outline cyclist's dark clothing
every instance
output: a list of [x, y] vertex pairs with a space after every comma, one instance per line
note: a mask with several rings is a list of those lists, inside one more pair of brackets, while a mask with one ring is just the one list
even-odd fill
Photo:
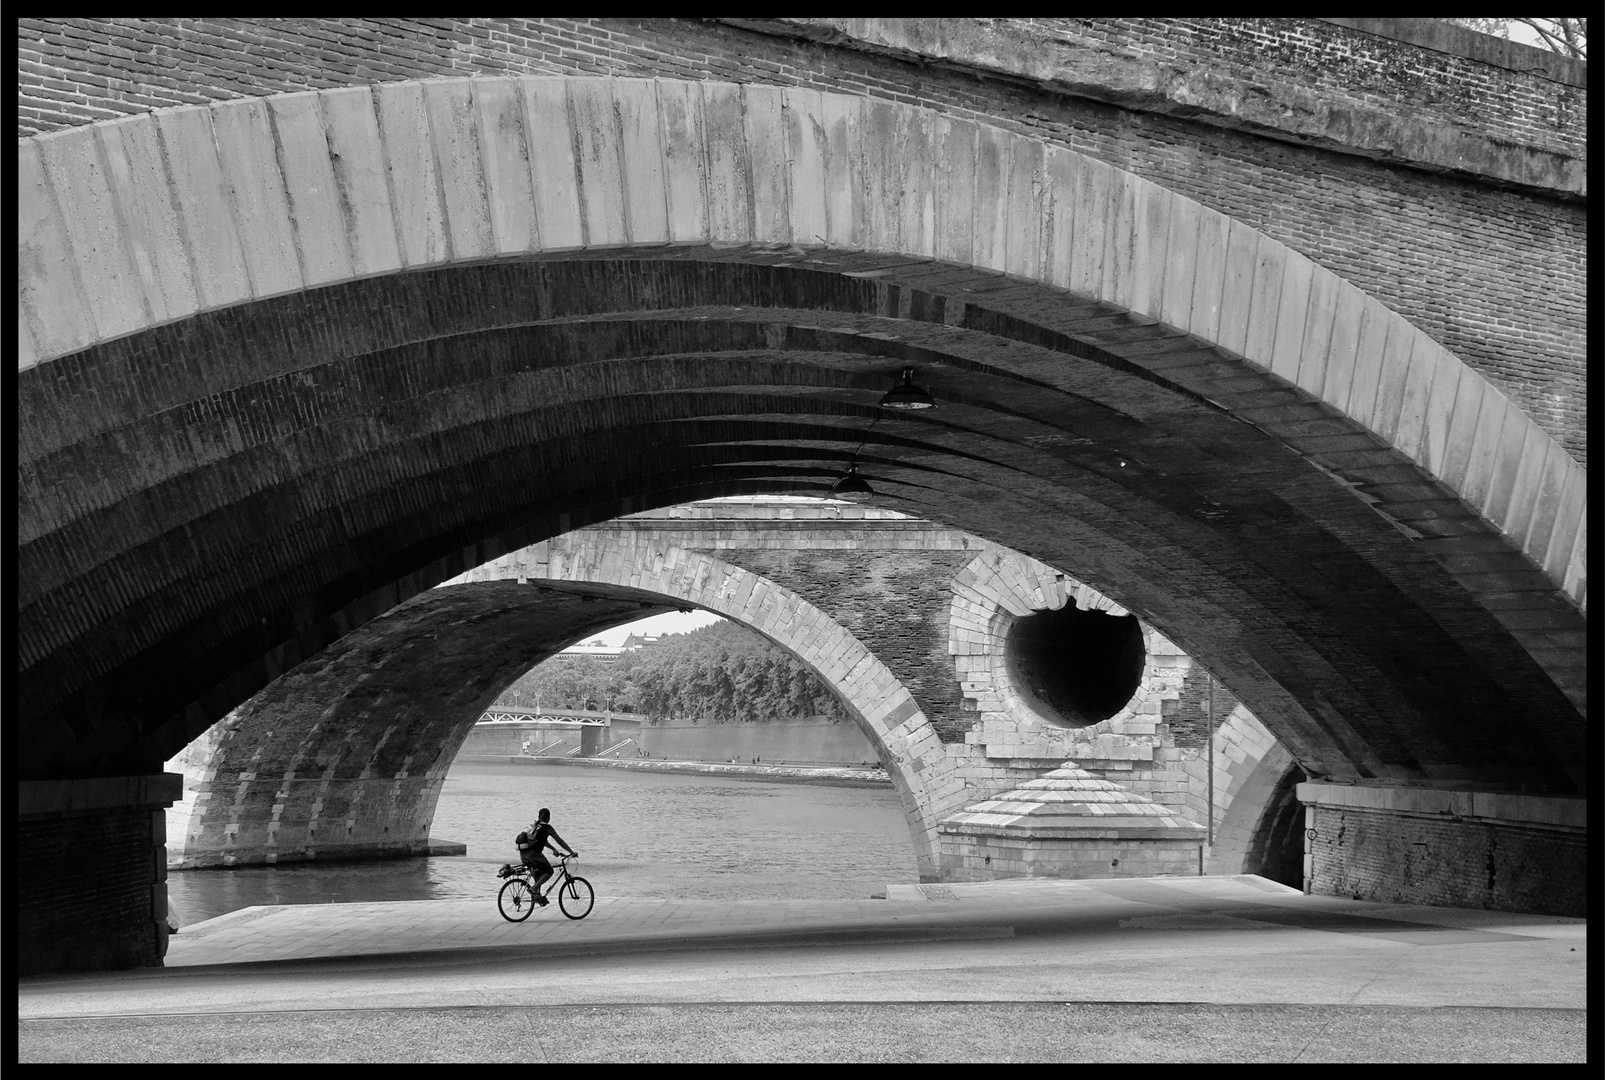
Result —
[[538, 822], [528, 830], [528, 843], [522, 850], [524, 864], [542, 873], [550, 872], [553, 868], [543, 853], [550, 842], [554, 840], [568, 850], [572, 850], [556, 832], [548, 822]]

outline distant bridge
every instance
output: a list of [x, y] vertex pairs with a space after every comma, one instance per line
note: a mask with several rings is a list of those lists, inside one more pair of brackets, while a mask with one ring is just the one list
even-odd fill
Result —
[[638, 721], [647, 719], [642, 715], [622, 712], [555, 709], [530, 710], [498, 706], [487, 710], [479, 719], [478, 723], [528, 722], [532, 721], [559, 724], [608, 726], [614, 718]]

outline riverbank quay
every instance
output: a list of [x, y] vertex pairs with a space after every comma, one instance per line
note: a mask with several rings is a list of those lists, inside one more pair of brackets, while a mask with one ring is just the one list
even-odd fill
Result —
[[735, 779], [749, 779], [844, 786], [891, 787], [891, 781], [886, 771], [838, 766], [774, 765], [743, 763], [722, 763], [650, 759], [633, 759], [546, 757], [530, 755], [482, 755], [459, 754], [454, 762], [481, 764], [504, 764], [612, 769], [635, 771], [723, 776]]
[[887, 886], [885, 899], [732, 903], [708, 897], [660, 901], [601, 895], [587, 920], [569, 921], [552, 906], [515, 925], [496, 915], [494, 899], [250, 908], [198, 924], [172, 940], [167, 969], [19, 979], [20, 1060], [500, 1061], [511, 1044], [535, 1060], [695, 1061], [1523, 1061], [1586, 1060], [1586, 931], [1584, 920], [1319, 898], [1246, 876]]

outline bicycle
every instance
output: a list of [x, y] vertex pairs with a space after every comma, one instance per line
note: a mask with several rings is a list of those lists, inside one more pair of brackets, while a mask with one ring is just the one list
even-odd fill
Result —
[[[505, 864], [498, 872], [498, 878], [508, 878], [498, 894], [498, 907], [505, 920], [513, 922], [525, 921], [537, 905], [535, 898], [537, 894], [532, 881], [532, 869], [526, 865]], [[590, 912], [594, 903], [594, 892], [588, 880], [569, 873], [568, 862], [578, 856], [559, 855], [554, 868], [556, 872], [543, 895], [548, 896], [555, 890], [558, 895], [558, 904], [564, 915], [572, 920], [584, 919]]]

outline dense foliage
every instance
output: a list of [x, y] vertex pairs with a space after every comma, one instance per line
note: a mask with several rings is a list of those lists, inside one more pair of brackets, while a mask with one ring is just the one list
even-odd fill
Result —
[[754, 632], [726, 620], [683, 634], [665, 636], [653, 645], [625, 654], [609, 665], [591, 657], [553, 658], [532, 669], [506, 690], [496, 704], [516, 708], [609, 709], [645, 713], [654, 721], [672, 719], [702, 722], [757, 722], [825, 715], [836, 721], [846, 718], [840, 702], [807, 667]]

